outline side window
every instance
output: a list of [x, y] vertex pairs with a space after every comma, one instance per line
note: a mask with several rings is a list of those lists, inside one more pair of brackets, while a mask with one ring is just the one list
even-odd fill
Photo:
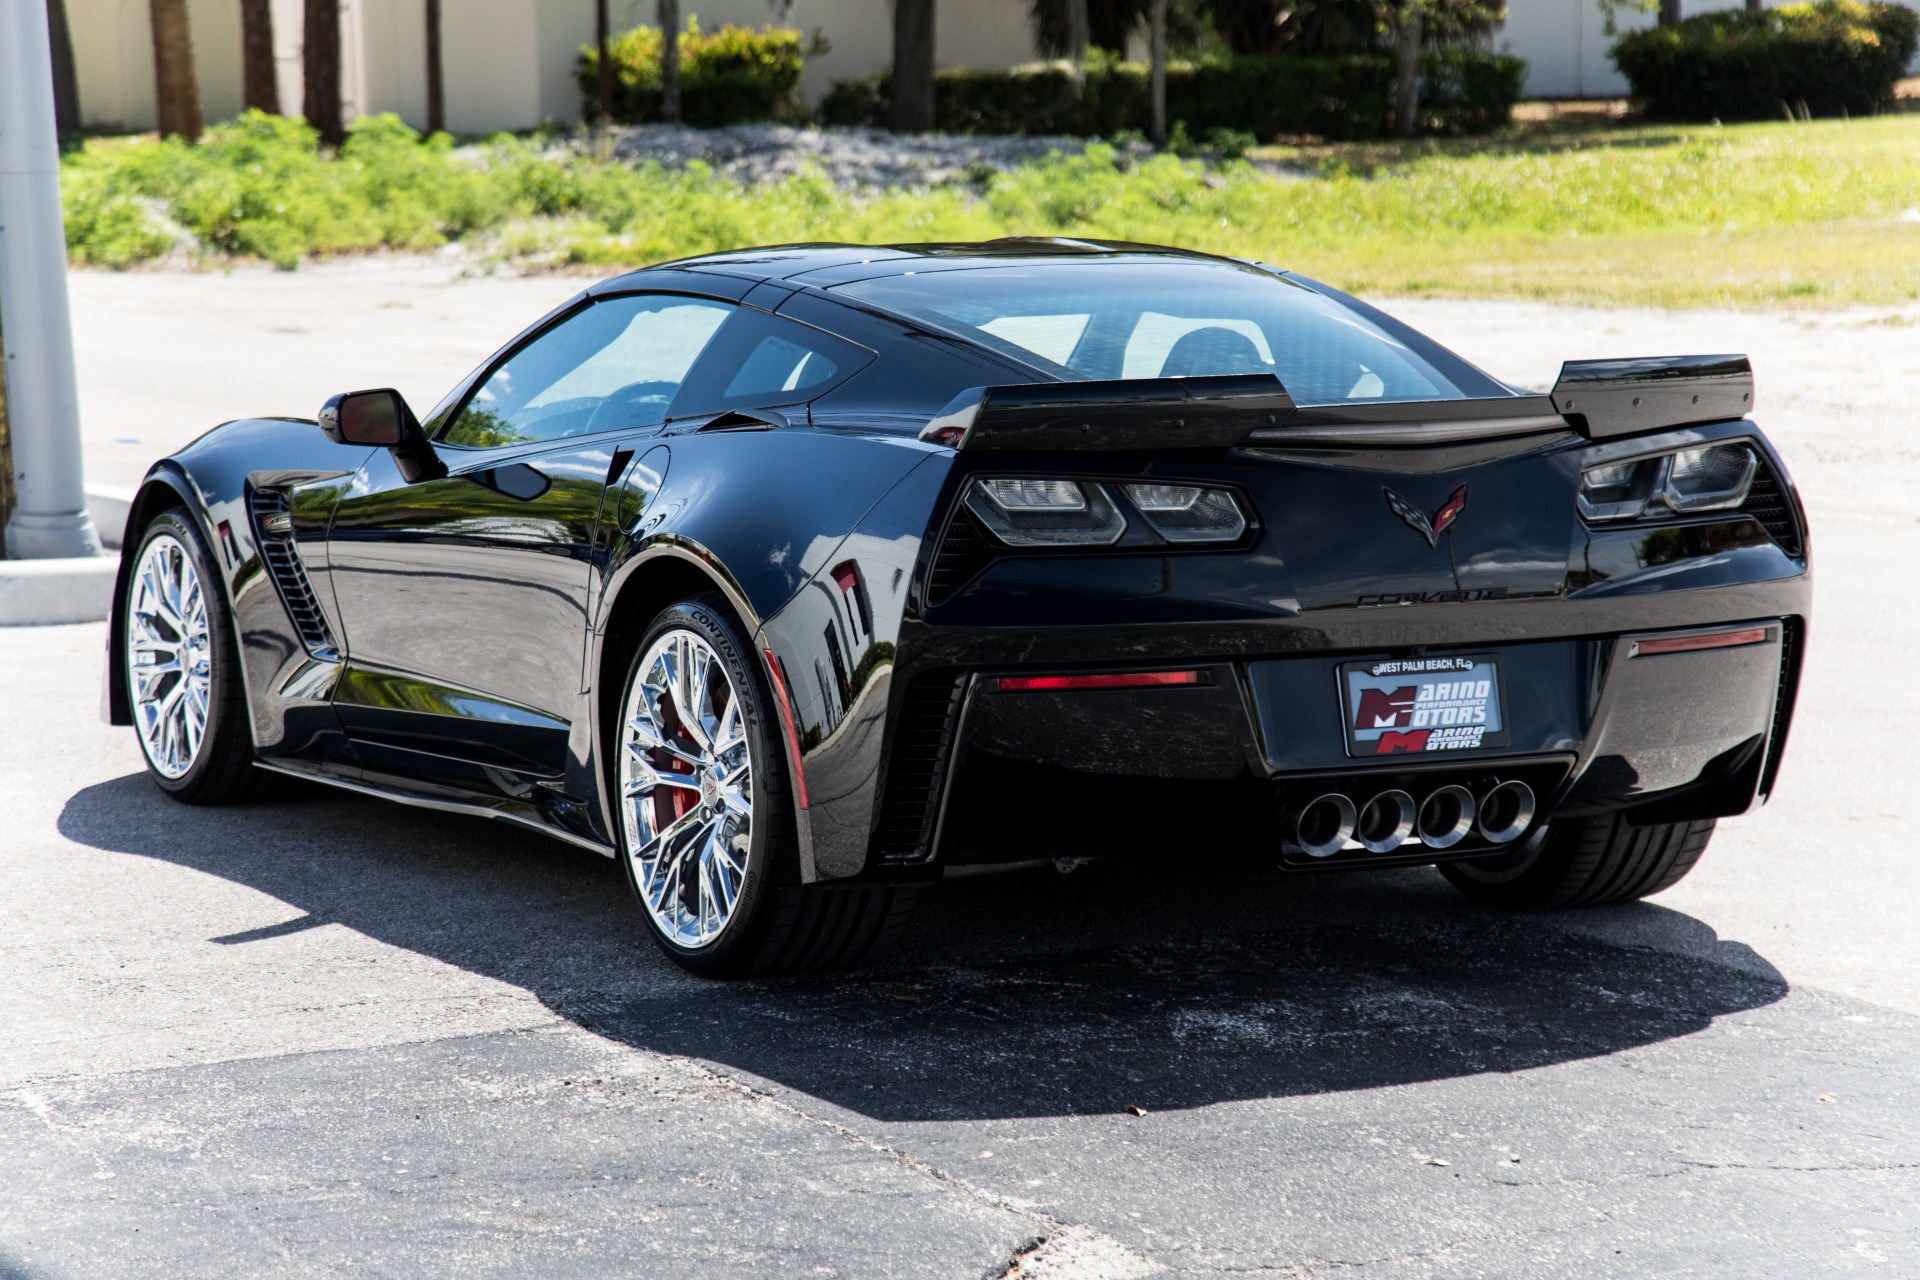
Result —
[[443, 443], [470, 448], [488, 448], [661, 423], [690, 370], [734, 309], [731, 304], [677, 295], [643, 294], [602, 299], [556, 325], [510, 356], [477, 389], [439, 437]]
[[740, 308], [720, 331], [689, 373], [670, 411], [674, 417], [742, 408], [795, 404], [813, 400], [846, 380], [872, 360], [872, 352], [817, 329], [749, 308]]

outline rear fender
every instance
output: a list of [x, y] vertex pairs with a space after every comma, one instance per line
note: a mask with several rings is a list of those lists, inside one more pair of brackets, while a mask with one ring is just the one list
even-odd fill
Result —
[[[805, 732], [795, 720], [794, 692], [820, 644], [764, 625], [824, 576], [830, 578], [849, 537], [880, 501], [931, 458], [952, 455], [908, 438], [788, 428], [764, 431], [678, 434], [655, 443], [618, 480], [601, 508], [608, 530], [587, 661], [585, 694], [602, 765], [597, 779], [606, 829], [614, 831], [611, 733], [631, 651], [655, 611], [688, 593], [706, 589], [724, 598], [754, 646], [777, 700], [784, 690], [781, 731], [798, 792], [811, 780], [801, 753]], [[816, 866], [812, 817], [804, 804], [797, 809], [804, 879], [835, 873]], [[915, 547], [930, 512], [931, 490], [913, 515]]]

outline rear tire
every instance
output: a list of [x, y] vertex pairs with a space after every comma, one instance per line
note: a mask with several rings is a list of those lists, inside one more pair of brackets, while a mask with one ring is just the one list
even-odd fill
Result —
[[1555, 822], [1538, 842], [1530, 841], [1521, 849], [1494, 857], [1442, 863], [1438, 869], [1455, 888], [1476, 905], [1515, 910], [1594, 906], [1640, 899], [1670, 888], [1689, 872], [1702, 855], [1716, 825], [1713, 821], [1635, 825], [1619, 814]]
[[[717, 599], [695, 597], [667, 608], [651, 623], [630, 664], [613, 743], [622, 864], [654, 939], [675, 963], [700, 977], [727, 978], [850, 968], [889, 943], [903, 929], [919, 892], [917, 886], [802, 884], [793, 800], [771, 692], [750, 647]], [[681, 670], [698, 672], [697, 678], [678, 683]]]
[[231, 616], [219, 571], [187, 511], [174, 507], [155, 516], [140, 535], [121, 612], [122, 656], [136, 732], [150, 778], [174, 799], [189, 804], [225, 804], [254, 799], [273, 788], [275, 776], [255, 767], [250, 722]]

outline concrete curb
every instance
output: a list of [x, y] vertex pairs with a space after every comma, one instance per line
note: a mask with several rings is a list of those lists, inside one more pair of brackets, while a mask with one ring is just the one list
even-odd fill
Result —
[[31, 560], [0, 560], [0, 626], [43, 625], [101, 621], [108, 617], [119, 560], [116, 555], [98, 557]]
[[87, 508], [105, 548], [116, 550], [121, 547], [121, 541], [132, 503], [136, 495], [134, 490], [108, 486], [87, 485], [85, 491]]

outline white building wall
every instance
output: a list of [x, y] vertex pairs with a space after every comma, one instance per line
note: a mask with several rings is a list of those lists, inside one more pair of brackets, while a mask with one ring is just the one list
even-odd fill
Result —
[[[156, 127], [153, 57], [147, 0], [66, 0], [84, 125], [144, 130]], [[208, 121], [230, 118], [241, 109], [239, 12], [236, 0], [188, 0], [189, 21], [199, 73], [203, 115]]]
[[[579, 120], [582, 101], [572, 73], [580, 48], [594, 40], [593, 0], [443, 0], [443, 46], [449, 128], [467, 133], [528, 129], [548, 120], [569, 123]], [[83, 117], [87, 126], [150, 130], [156, 123], [148, 0], [65, 0], [73, 35]], [[824, 35], [832, 48], [808, 61], [802, 92], [815, 105], [837, 80], [884, 72], [891, 62], [891, 0], [682, 0], [682, 10], [708, 30], [730, 23], [754, 28], [775, 22]], [[1509, 16], [1493, 45], [1528, 60], [1526, 97], [1620, 97], [1628, 87], [1607, 56], [1612, 43], [1598, 0], [1509, 0]], [[346, 114], [394, 111], [417, 129], [425, 125], [424, 0], [341, 0]], [[940, 66], [1003, 69], [1035, 58], [1026, 0], [939, 0], [936, 51]], [[238, 0], [188, 0], [205, 116], [210, 122], [237, 115], [243, 100]], [[281, 105], [289, 114], [300, 111], [302, 0], [272, 0]], [[654, 0], [611, 0], [616, 29], [652, 20]], [[1651, 26], [1654, 16], [1623, 9], [1616, 20], [1621, 31]], [[1742, 0], [1687, 0], [1687, 13], [1739, 6]]]
[[[1527, 59], [1528, 69], [1523, 96], [1531, 98], [1606, 98], [1626, 96], [1630, 88], [1608, 55], [1617, 35], [1654, 26], [1656, 15], [1623, 8], [1616, 13], [1616, 35], [1607, 34], [1605, 16], [1596, 0], [1508, 0], [1508, 19], [1493, 41], [1497, 50]], [[1743, 7], [1743, 0], [1684, 0], [1683, 12], [1685, 16]], [[1769, 8], [1796, 0], [1764, 0]]]
[[[457, 133], [528, 129], [547, 121], [578, 122], [582, 98], [573, 74], [580, 49], [594, 40], [594, 0], [442, 0], [448, 126]], [[147, 0], [68, 0], [84, 121], [90, 126], [150, 130], [156, 123]], [[774, 22], [825, 35], [831, 51], [810, 59], [802, 83], [807, 102], [816, 104], [836, 80], [883, 72], [891, 62], [892, 0], [682, 0], [682, 12], [710, 30], [729, 23], [757, 28]], [[394, 111], [417, 129], [425, 125], [424, 0], [341, 0], [344, 114]], [[936, 40], [938, 62], [944, 67], [1004, 68], [1035, 58], [1025, 0], [941, 0]], [[188, 0], [206, 119], [229, 119], [242, 109], [242, 80], [238, 0]], [[302, 96], [301, 48], [302, 0], [273, 0], [274, 43], [282, 110], [298, 114]], [[611, 0], [616, 30], [652, 21], [653, 0]]]
[[[682, 14], [696, 17], [704, 31], [728, 25], [759, 27], [771, 24], [797, 28], [810, 37], [819, 30], [831, 45], [829, 52], [808, 59], [802, 91], [809, 104], [817, 104], [836, 81], [886, 72], [892, 61], [892, 0], [795, 0], [777, 7], [768, 0], [682, 0]], [[939, 66], [1002, 69], [1034, 60], [1036, 56], [1026, 0], [938, 0], [935, 57]], [[627, 18], [621, 18], [623, 0], [614, 0], [615, 28], [652, 23], [655, 10], [650, 0], [636, 4], [626, 0]], [[593, 37], [590, 4], [577, 43], [590, 43]]]

